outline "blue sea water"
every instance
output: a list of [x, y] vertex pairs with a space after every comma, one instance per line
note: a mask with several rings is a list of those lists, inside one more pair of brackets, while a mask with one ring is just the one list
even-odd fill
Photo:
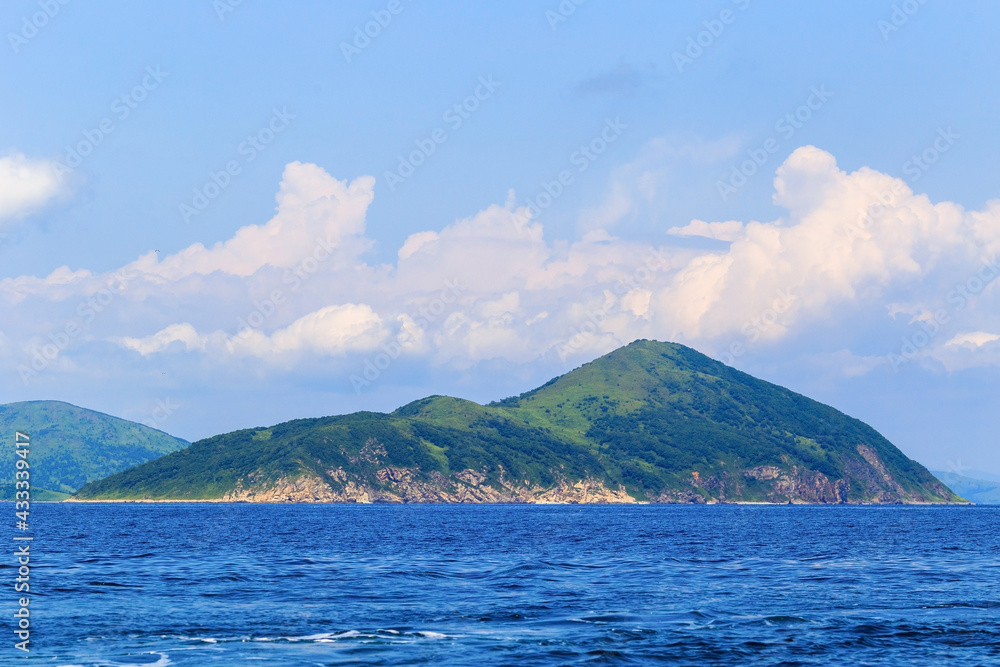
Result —
[[[31, 659], [19, 658], [9, 630], [0, 647], [1, 664], [94, 665], [571, 665], [594, 664], [763, 665], [1000, 665], [1000, 507], [309, 505], [195, 504], [45, 504], [32, 506]], [[4, 559], [3, 610], [15, 609], [13, 556]]]

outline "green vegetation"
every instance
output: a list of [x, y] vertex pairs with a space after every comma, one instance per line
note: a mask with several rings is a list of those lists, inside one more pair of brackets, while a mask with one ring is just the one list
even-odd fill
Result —
[[[281, 481], [309, 475], [340, 491], [347, 483], [388, 490], [394, 482], [384, 472], [389, 467], [410, 470], [414, 478], [447, 487], [461, 471], [476, 471], [494, 488], [515, 485], [546, 488], [563, 481], [596, 480], [613, 489], [623, 487], [636, 500], [694, 499], [765, 500], [811, 499], [817, 494], [853, 502], [952, 502], [960, 499], [870, 427], [830, 407], [735, 370], [682, 345], [639, 340], [526, 393], [484, 406], [460, 399], [432, 395], [387, 414], [363, 412], [337, 417], [297, 420], [267, 428], [243, 430], [202, 440], [183, 450], [83, 487], [77, 499], [215, 499], [237, 488], [267, 488]], [[786, 486], [776, 486], [779, 475]]]
[[935, 476], [962, 497], [977, 504], [988, 505], [1000, 505], [1000, 482], [988, 480], [984, 480], [966, 476], [951, 472], [931, 471]]
[[[32, 486], [30, 490], [30, 497], [31, 501], [61, 501], [72, 497], [72, 494], [52, 491], [42, 488]], [[14, 484], [9, 483], [0, 485], [0, 500], [12, 500], [16, 498], [17, 489]]]
[[[0, 432], [8, 435], [12, 444], [15, 430], [27, 433], [31, 438], [30, 456], [32, 497], [38, 500], [62, 500], [87, 483], [146, 462], [187, 446], [187, 442], [146, 426], [57, 401], [32, 401], [0, 405]], [[14, 499], [14, 448], [11, 444], [0, 448], [0, 499]]]

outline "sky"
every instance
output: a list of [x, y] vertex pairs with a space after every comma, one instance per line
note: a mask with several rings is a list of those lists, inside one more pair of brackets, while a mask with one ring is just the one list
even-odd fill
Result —
[[999, 471], [1000, 286], [1000, 146], [997, 25], [1000, 7], [989, 2], [931, 0], [810, 2], [738, 0], [680, 3], [574, 0], [480, 4], [407, 0], [271, 3], [260, 0], [179, 0], [169, 3], [54, 0], [7, 0], [0, 15], [0, 402], [53, 398], [141, 422], [190, 440], [295, 418], [394, 408], [439, 393], [485, 402], [520, 393], [636, 339], [681, 342], [746, 372], [818, 399], [874, 426], [911, 457], [934, 469]]

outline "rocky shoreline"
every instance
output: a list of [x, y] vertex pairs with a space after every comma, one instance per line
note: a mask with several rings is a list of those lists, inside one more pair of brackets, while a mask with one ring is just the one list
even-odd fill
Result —
[[[659, 504], [862, 505], [935, 504], [911, 497], [885, 473], [877, 459], [869, 462], [882, 479], [875, 481], [869, 471], [859, 470], [858, 482], [870, 490], [870, 495], [860, 500], [848, 500], [849, 481], [831, 480], [821, 473], [793, 466], [787, 470], [772, 466], [760, 466], [744, 470], [740, 474], [704, 477], [692, 471], [687, 488], [665, 490], [652, 500], [639, 500], [628, 494], [624, 487], [608, 488], [602, 480], [588, 479], [573, 481], [564, 478], [551, 487], [515, 483], [505, 480], [501, 470], [499, 483], [489, 483], [485, 472], [468, 469], [448, 476], [435, 472], [423, 476], [418, 469], [387, 467], [378, 470], [370, 481], [350, 477], [341, 469], [325, 471], [325, 479], [313, 473], [267, 482], [254, 475], [249, 479], [240, 479], [233, 490], [216, 499], [147, 498], [96, 500], [71, 498], [61, 502], [199, 502], [222, 503], [407, 504], [602, 504]], [[766, 491], [748, 494], [748, 486], [754, 484]]]

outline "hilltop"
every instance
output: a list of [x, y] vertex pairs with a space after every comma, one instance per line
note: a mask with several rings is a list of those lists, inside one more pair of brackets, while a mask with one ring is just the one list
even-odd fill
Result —
[[[87, 483], [130, 468], [186, 447], [189, 443], [147, 426], [58, 401], [28, 401], [0, 405], [0, 430], [12, 437], [16, 429], [31, 436], [30, 456], [32, 497], [38, 500], [52, 500], [65, 498]], [[0, 447], [0, 499], [12, 499], [14, 495], [14, 455], [12, 446]]]
[[182, 450], [82, 487], [75, 499], [220, 500], [325, 502], [737, 502], [884, 503], [963, 502], [959, 497], [867, 424], [794, 392], [745, 374], [682, 345], [642, 340], [619, 349], [524, 394], [486, 405], [440, 395], [421, 399], [388, 414], [368, 412], [288, 422], [269, 427], [242, 430], [201, 440]]

